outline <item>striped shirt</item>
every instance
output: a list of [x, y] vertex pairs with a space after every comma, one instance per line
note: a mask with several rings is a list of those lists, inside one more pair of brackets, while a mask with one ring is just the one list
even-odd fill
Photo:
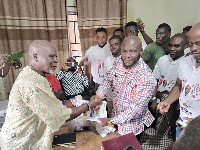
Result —
[[98, 89], [97, 94], [103, 98], [111, 86], [113, 89], [113, 106], [112, 123], [117, 124], [118, 126], [118, 132], [122, 135], [127, 134], [132, 132], [136, 135], [140, 134], [144, 129], [144, 123], [147, 127], [151, 125], [154, 119], [148, 108], [148, 104], [151, 97], [156, 86], [156, 79], [151, 70], [141, 58], [139, 60], [132, 68], [126, 69], [123, 66], [123, 61], [119, 57], [114, 63], [114, 64], [110, 71], [101, 84]]

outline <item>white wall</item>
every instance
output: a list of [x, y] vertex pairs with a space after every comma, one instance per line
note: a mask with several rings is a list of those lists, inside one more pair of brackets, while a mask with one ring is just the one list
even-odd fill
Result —
[[135, 21], [137, 17], [138, 18], [141, 18], [146, 26], [145, 30], [152, 39], [155, 40], [155, 31], [158, 25], [162, 23], [167, 23], [171, 26], [172, 30], [172, 36], [176, 33], [180, 33], [184, 27], [189, 25], [193, 25], [199, 22], [200, 22], [200, 0], [128, 0], [128, 4], [127, 13], [128, 21]]

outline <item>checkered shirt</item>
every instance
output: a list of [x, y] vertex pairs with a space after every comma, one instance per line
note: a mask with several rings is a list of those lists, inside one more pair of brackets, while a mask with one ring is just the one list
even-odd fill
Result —
[[132, 132], [136, 135], [140, 134], [144, 129], [144, 123], [147, 127], [151, 125], [154, 119], [148, 108], [148, 104], [151, 97], [156, 86], [156, 79], [152, 72], [145, 62], [140, 58], [136, 65], [128, 70], [124, 68], [122, 60], [119, 57], [114, 63], [112, 68], [101, 84], [98, 89], [97, 94], [103, 98], [111, 86], [113, 89], [113, 112], [112, 123], [117, 124], [118, 126], [118, 130], [119, 134], [124, 135]]
[[61, 71], [56, 74], [56, 76], [57, 78], [61, 84], [63, 88], [66, 95], [66, 96], [75, 95], [82, 93], [84, 91], [84, 87], [88, 88], [89, 84], [89, 81], [87, 77], [85, 76], [81, 76], [81, 74], [76, 71], [75, 72], [69, 71]]

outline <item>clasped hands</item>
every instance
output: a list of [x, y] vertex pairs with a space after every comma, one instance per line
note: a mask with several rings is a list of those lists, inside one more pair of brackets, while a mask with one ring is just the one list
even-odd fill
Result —
[[[102, 98], [98, 95], [94, 95], [96, 96], [92, 96], [90, 99], [89, 106], [90, 104], [90, 109], [93, 110], [99, 110], [102, 102], [103, 98]], [[98, 120], [100, 121], [97, 121], [98, 124], [102, 126], [108, 126], [109, 119], [107, 118], [99, 118]]]

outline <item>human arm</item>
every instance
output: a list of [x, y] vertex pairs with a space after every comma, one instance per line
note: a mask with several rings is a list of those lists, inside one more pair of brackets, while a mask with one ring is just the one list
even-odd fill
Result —
[[89, 86], [89, 78], [88, 80], [87, 76], [85, 76], [81, 67], [78, 68], [78, 72], [81, 76], [81, 79], [84, 86], [84, 87], [88, 88]]
[[147, 45], [153, 42], [154, 42], [146, 33], [144, 29], [145, 25], [142, 23], [136, 22], [137, 24], [137, 26], [144, 39], [144, 41], [145, 41]]
[[145, 63], [148, 63], [150, 59], [151, 59], [153, 54], [152, 49], [152, 45], [150, 44], [149, 46], [148, 44], [142, 53], [142, 55], [141, 56]]
[[[20, 83], [20, 86], [18, 90], [21, 91], [21, 95], [23, 95], [23, 100], [26, 104], [27, 107], [36, 115], [46, 124], [51, 128], [53, 132], [57, 130], [64, 124], [66, 120], [68, 121], [75, 118], [76, 117], [89, 109], [88, 105], [84, 104], [83, 106], [75, 108], [67, 108], [66, 106], [62, 105], [62, 103], [56, 99], [55, 95], [51, 92], [51, 88], [49, 88], [49, 84], [44, 82], [44, 85], [39, 86], [36, 84], [30, 82], [26, 82], [24, 83]], [[97, 105], [100, 103], [94, 102], [94, 99], [91, 99], [89, 103], [91, 109]], [[29, 83], [28, 85], [26, 84]]]
[[161, 102], [157, 105], [157, 109], [159, 109], [161, 114], [163, 114], [167, 113], [169, 108], [172, 103], [176, 101], [179, 97], [181, 92], [182, 82], [183, 81], [178, 78], [175, 85], [174, 86], [169, 94], [169, 95], [165, 101]]
[[10, 67], [11, 64], [10, 63], [8, 57], [12, 55], [6, 54], [2, 54], [2, 56], [0, 60], [0, 65], [4, 65], [5, 66], [1, 69], [0, 70], [0, 77], [4, 77], [8, 74]]

